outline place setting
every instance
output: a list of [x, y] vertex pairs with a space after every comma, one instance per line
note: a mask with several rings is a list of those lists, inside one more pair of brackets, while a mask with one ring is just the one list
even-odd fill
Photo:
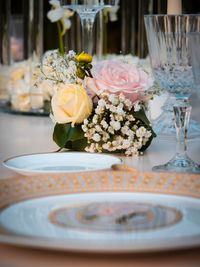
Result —
[[[200, 18], [200, 14], [182, 14], [181, 5], [170, 7], [172, 1], [167, 1], [168, 10], [165, 14], [143, 12], [141, 19], [145, 33], [148, 51], [147, 57], [143, 59], [136, 56], [118, 54], [112, 55], [101, 53], [105, 47], [105, 39], [109, 38], [104, 31], [109, 19], [117, 24], [120, 9], [127, 10], [120, 0], [88, 1], [49, 0], [50, 8], [45, 15], [49, 22], [57, 26], [57, 32], [59, 48], [43, 51], [43, 28], [44, 18], [40, 11], [36, 17], [35, 11], [44, 8], [42, 0], [37, 0], [32, 7], [30, 1], [27, 7], [34, 18], [12, 15], [7, 8], [7, 15], [12, 29], [4, 42], [8, 57], [4, 56], [0, 71], [0, 79], [8, 72], [9, 88], [6, 92], [0, 89], [2, 116], [15, 116], [22, 121], [22, 131], [26, 131], [27, 151], [38, 142], [38, 152], [19, 153], [13, 139], [8, 145], [14, 149], [11, 155], [5, 158], [5, 152], [1, 153], [2, 166], [10, 176], [0, 178], [0, 243], [32, 249], [102, 254], [106, 253], [135, 254], [173, 251], [200, 248], [200, 167], [198, 150], [200, 134], [198, 119], [199, 110], [194, 107], [190, 97], [199, 98], [200, 74]], [[33, 142], [28, 134], [33, 129], [25, 123], [33, 116], [38, 117], [38, 126], [34, 130], [38, 135], [32, 134]], [[58, 151], [50, 151], [47, 141], [46, 152], [39, 146], [50, 136]], [[39, 33], [40, 38], [29, 48], [30, 41], [26, 44], [23, 37]], [[167, 145], [171, 150], [171, 157], [161, 164], [154, 164], [164, 158]], [[23, 145], [22, 138], [11, 131], [7, 134]], [[27, 20], [33, 31], [25, 33]], [[155, 119], [152, 114], [159, 109], [159, 113]], [[193, 111], [196, 115], [196, 120], [191, 116]], [[162, 102], [162, 106], [157, 107], [156, 103]], [[74, 49], [67, 49], [74, 43]], [[17, 25], [24, 31], [17, 30]], [[1, 143], [6, 142], [3, 136]], [[111, 43], [107, 42], [108, 50]], [[98, 35], [101, 29], [103, 35]]]

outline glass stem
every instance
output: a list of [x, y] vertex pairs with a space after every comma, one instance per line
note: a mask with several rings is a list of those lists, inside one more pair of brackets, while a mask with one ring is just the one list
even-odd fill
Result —
[[191, 110], [192, 107], [186, 102], [184, 102], [174, 106], [175, 123], [176, 133], [176, 154], [182, 157], [186, 154], [187, 148], [187, 141], [188, 127], [190, 118]]
[[92, 54], [93, 52], [93, 26], [96, 13], [95, 15], [88, 17], [81, 17], [82, 33], [82, 50], [86, 53]]

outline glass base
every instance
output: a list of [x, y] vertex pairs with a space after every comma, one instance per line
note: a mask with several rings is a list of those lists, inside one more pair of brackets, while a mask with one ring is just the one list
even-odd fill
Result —
[[200, 173], [200, 165], [199, 165], [196, 163], [185, 154], [186, 155], [182, 156], [178, 154], [176, 154], [170, 161], [163, 165], [155, 166], [151, 169], [154, 171], [167, 172], [176, 172], [193, 173]]

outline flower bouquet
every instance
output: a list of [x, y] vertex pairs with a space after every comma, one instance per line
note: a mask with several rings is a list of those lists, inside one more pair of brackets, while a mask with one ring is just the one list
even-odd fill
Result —
[[49, 79], [54, 85], [56, 89], [51, 101], [51, 105], [52, 111], [50, 116], [55, 123], [53, 135], [53, 139], [60, 148], [66, 148], [80, 151], [95, 152], [119, 152], [128, 156], [141, 154], [150, 144], [152, 140], [156, 135], [153, 130], [145, 112], [148, 100], [152, 98], [152, 90], [154, 83], [151, 75], [139, 68], [122, 60], [103, 61], [92, 67], [92, 56], [84, 53], [77, 55], [72, 50], [67, 54], [62, 55], [57, 51], [53, 51], [49, 56], [49, 61], [47, 65], [42, 67], [48, 69], [44, 75], [45, 79]]

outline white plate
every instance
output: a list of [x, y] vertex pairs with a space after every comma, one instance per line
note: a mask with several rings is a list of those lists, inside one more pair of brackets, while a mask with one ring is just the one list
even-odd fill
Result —
[[[86, 252], [145, 252], [169, 250], [200, 245], [200, 200], [186, 197], [182, 197], [147, 193], [102, 192], [100, 193], [85, 193], [43, 197], [19, 202], [2, 210], [0, 214], [0, 226], [12, 234], [8, 235], [0, 233], [0, 241], [26, 246], [64, 250], [70, 250]], [[129, 215], [136, 211], [136, 215]]]
[[114, 156], [104, 154], [90, 153], [67, 152], [65, 153], [47, 153], [26, 155], [18, 156], [8, 159], [3, 162], [4, 166], [14, 171], [23, 175], [28, 175], [50, 173], [57, 173], [78, 172], [82, 172], [95, 170], [99, 170], [110, 169], [111, 165], [120, 163], [121, 161], [120, 159]]
[[146, 252], [177, 249], [200, 246], [200, 175], [185, 174], [143, 172], [136, 170], [129, 172], [105, 170], [103, 171], [65, 173], [28, 176], [30, 177], [20, 176], [8, 179], [0, 179], [0, 242], [32, 247], [89, 252]]

